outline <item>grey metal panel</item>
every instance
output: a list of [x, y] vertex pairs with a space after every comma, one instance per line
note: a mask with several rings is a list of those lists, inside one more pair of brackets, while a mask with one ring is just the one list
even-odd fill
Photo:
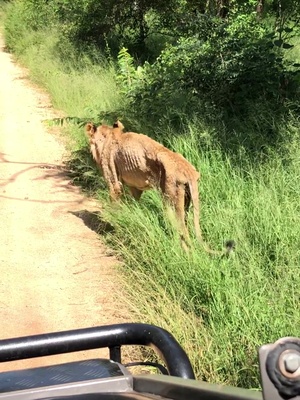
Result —
[[121, 371], [120, 365], [112, 361], [105, 359], [93, 359], [76, 362], [73, 362], [50, 366], [29, 369], [5, 372], [0, 373], [0, 393], [49, 386], [75, 382], [92, 380], [102, 378], [107, 378], [117, 376], [123, 376], [125, 368], [122, 367]]
[[130, 393], [101, 393], [86, 395], [70, 396], [72, 397], [46, 398], [42, 400], [173, 400], [171, 399], [163, 399], [159, 396], [150, 395], [146, 394], [141, 394], [134, 392]]
[[264, 400], [261, 392], [227, 386], [213, 384], [192, 380], [181, 379], [177, 377], [154, 375], [139, 375], [137, 376], [133, 376], [133, 389], [137, 392], [141, 393], [145, 392], [161, 396], [165, 398], [170, 398], [174, 400], [256, 400]]
[[60, 397], [84, 394], [103, 393], [124, 393], [132, 392], [132, 376], [123, 376], [119, 377], [105, 378], [86, 381], [82, 381], [65, 384], [46, 386], [38, 388], [9, 392], [0, 394], [0, 400], [35, 400], [47, 398]]

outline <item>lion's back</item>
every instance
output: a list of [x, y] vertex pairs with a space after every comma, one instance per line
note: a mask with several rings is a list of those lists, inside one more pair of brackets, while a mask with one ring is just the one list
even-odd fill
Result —
[[122, 148], [127, 149], [141, 153], [145, 153], [149, 154], [156, 153], [160, 150], [164, 148], [164, 146], [154, 140], [153, 139], [146, 135], [132, 132], [127, 132], [120, 137], [121, 145], [122, 143]]
[[200, 175], [193, 165], [180, 154], [172, 151], [146, 135], [132, 132], [128, 132], [121, 135], [118, 139], [118, 167], [127, 175], [130, 173], [132, 177], [137, 174], [136, 178], [142, 174], [144, 178], [146, 174], [151, 181], [160, 175], [161, 165], [162, 165], [168, 176], [173, 178], [174, 181], [185, 183], [191, 180], [198, 180]]
[[200, 174], [192, 164], [185, 158], [179, 153], [174, 152], [168, 149], [162, 151], [157, 154], [158, 159], [163, 165], [167, 175], [175, 177], [173, 179], [183, 184], [193, 180], [199, 180]]
[[157, 186], [159, 168], [157, 164], [156, 155], [156, 149], [158, 144], [150, 138], [145, 135], [129, 132], [130, 133], [125, 133], [118, 137], [117, 144], [118, 148], [115, 154], [115, 161], [120, 175], [124, 182], [130, 186], [145, 190]]

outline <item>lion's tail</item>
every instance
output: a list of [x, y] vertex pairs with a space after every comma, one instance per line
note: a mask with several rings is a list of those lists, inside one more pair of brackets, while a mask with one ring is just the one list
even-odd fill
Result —
[[200, 205], [199, 198], [197, 181], [192, 179], [189, 183], [189, 187], [192, 201], [193, 205], [194, 227], [197, 240], [201, 243], [207, 253], [214, 255], [222, 256], [230, 254], [235, 248], [235, 242], [232, 240], [227, 241], [225, 244], [225, 250], [221, 251], [212, 250], [206, 242], [204, 241], [200, 227], [199, 221], [200, 209]]

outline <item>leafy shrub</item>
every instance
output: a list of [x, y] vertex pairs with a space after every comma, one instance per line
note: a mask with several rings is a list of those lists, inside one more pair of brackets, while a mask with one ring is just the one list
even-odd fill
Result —
[[[145, 63], [143, 70], [132, 72], [132, 79], [127, 79], [127, 94], [133, 104], [138, 104], [139, 112], [145, 117], [151, 115], [156, 119], [163, 113], [168, 114], [171, 118], [179, 114], [184, 114], [189, 117], [195, 114], [204, 117], [207, 113], [215, 119], [217, 115], [222, 119], [228, 119], [235, 115], [246, 118], [251, 110], [251, 104], [268, 103], [273, 111], [283, 110], [285, 100], [293, 94], [292, 89], [299, 87], [294, 76], [285, 63], [281, 49], [273, 43], [274, 37], [267, 28], [260, 24], [250, 15], [239, 15], [233, 21], [211, 20], [210, 29], [205, 38], [200, 35], [179, 38], [176, 45], [170, 45], [163, 51], [154, 64]], [[120, 53], [119, 62], [124, 58], [124, 54]], [[285, 85], [285, 81], [289, 81], [289, 85]]]

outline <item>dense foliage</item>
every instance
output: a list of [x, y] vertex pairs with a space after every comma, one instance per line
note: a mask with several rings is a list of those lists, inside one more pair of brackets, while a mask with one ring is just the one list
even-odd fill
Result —
[[[89, 53], [92, 58], [98, 57], [96, 53], [103, 52], [111, 60], [118, 60], [120, 90], [127, 100], [126, 113], [130, 110], [132, 120], [143, 120], [143, 125], [151, 126], [154, 122], [163, 124], [167, 121], [175, 126], [186, 119], [198, 117], [210, 124], [217, 126], [225, 124], [231, 137], [231, 146], [236, 149], [236, 126], [246, 120], [252, 119], [254, 114], [259, 116], [260, 124], [258, 137], [242, 138], [243, 143], [252, 151], [256, 146], [260, 150], [263, 145], [278, 143], [278, 124], [292, 111], [299, 112], [300, 65], [293, 56], [293, 42], [299, 31], [300, 5], [296, 0], [278, 0], [218, 1], [172, 0], [164, 2], [153, 0], [123, 1], [107, 0], [51, 0], [17, 0], [15, 11], [6, 27], [8, 46], [13, 47], [16, 39], [14, 19], [17, 11], [22, 14], [26, 28], [37, 30], [47, 27], [58, 31], [64, 45], [67, 41], [77, 48], [78, 54]], [[276, 115], [276, 122], [270, 125], [269, 114]], [[219, 137], [220, 142], [227, 142], [227, 138]], [[63, 45], [61, 57], [65, 57]]]

